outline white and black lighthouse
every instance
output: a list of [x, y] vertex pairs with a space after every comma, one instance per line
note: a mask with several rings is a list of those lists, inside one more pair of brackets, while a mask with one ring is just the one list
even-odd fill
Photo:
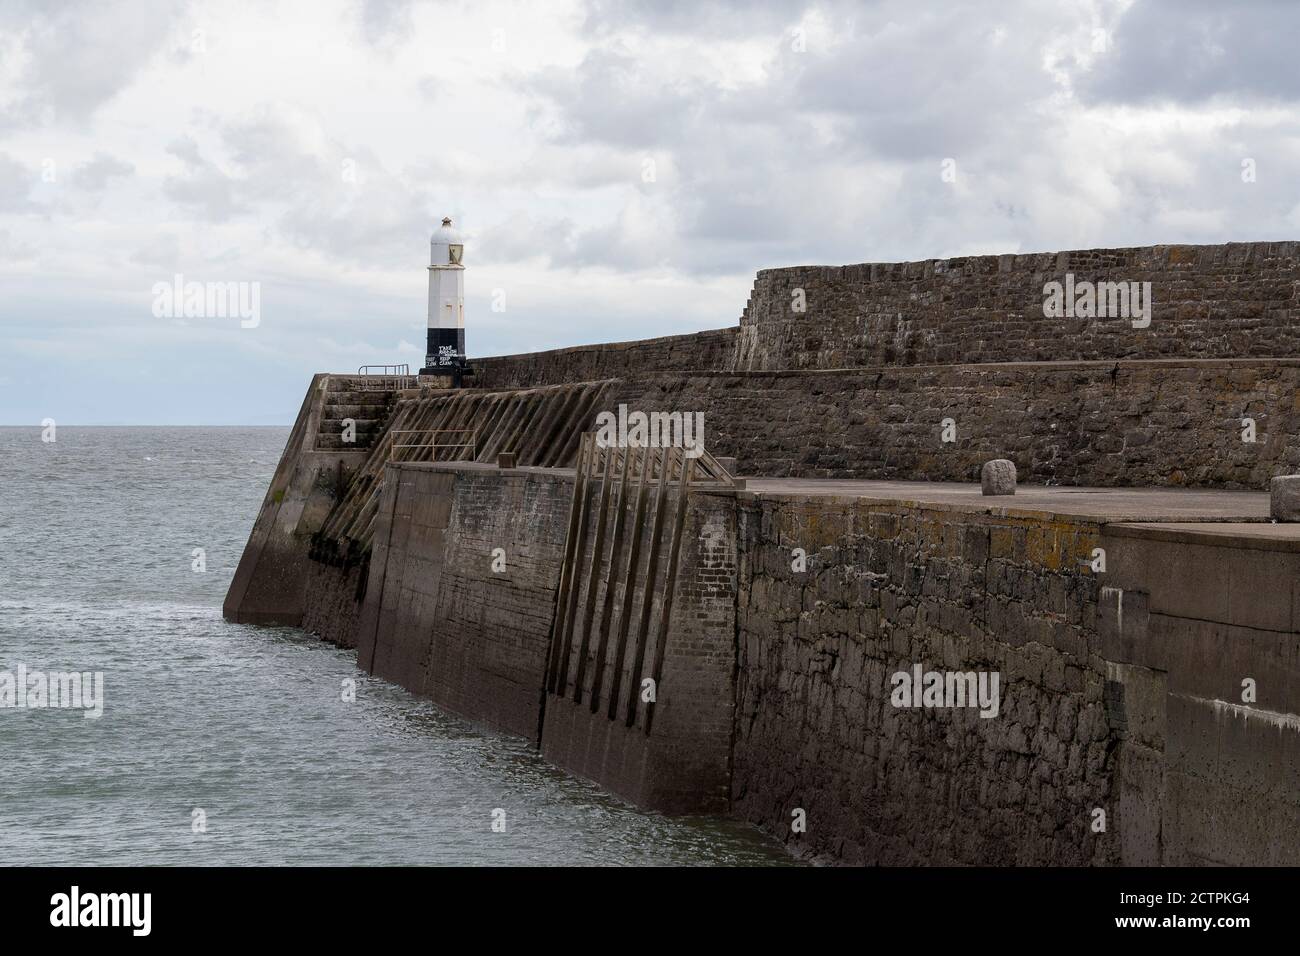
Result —
[[420, 375], [451, 375], [457, 386], [462, 376], [469, 373], [466, 363], [464, 317], [464, 288], [463, 239], [449, 218], [443, 218], [441, 225], [432, 235], [429, 280], [426, 361]]

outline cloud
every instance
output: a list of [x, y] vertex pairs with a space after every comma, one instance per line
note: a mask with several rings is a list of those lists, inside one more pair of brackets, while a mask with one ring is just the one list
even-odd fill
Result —
[[78, 189], [89, 192], [103, 192], [113, 180], [133, 175], [135, 168], [133, 164], [118, 159], [102, 151], [97, 151], [91, 160], [75, 167], [72, 176], [72, 183]]
[[410, 36], [414, 28], [412, 16], [412, 0], [359, 0], [356, 4], [356, 15], [362, 36], [371, 44], [380, 45], [390, 44]]
[[0, 7], [0, 30], [9, 35], [4, 68], [8, 95], [0, 101], [0, 125], [40, 125], [88, 120], [98, 109], [131, 84], [141, 70], [159, 52], [188, 5], [178, 0], [139, 3], [128, 0], [70, 0], [58, 3], [13, 1]]
[[[1284, 4], [1259, 3], [1228, 16], [1207, 0], [1082, 0], [920, 4], [907, 0], [688, 3], [620, 0], [455, 4], [323, 0], [306, 9], [290, 2], [131, 4], [127, 2], [0, 5], [0, 257], [7, 278], [0, 327], [89, 395], [117, 394], [99, 363], [61, 346], [68, 329], [95, 323], [94, 347], [124, 361], [123, 341], [182, 378], [228, 377], [248, 416], [291, 392], [275, 376], [393, 360], [422, 339], [429, 231], [448, 214], [468, 233], [466, 291], [470, 347], [477, 355], [666, 334], [734, 323], [757, 268], [1156, 243], [1292, 238], [1300, 218], [1300, 106], [1285, 44], [1298, 17]], [[179, 272], [196, 279], [261, 281], [265, 322], [255, 331], [204, 323], [160, 329], [147, 310], [149, 285]], [[0, 373], [23, 385], [26, 373], [0, 353]], [[508, 291], [509, 311], [491, 311], [492, 290]]]
[[166, 196], [209, 222], [218, 223], [223, 222], [246, 210], [236, 197], [237, 185], [233, 178], [204, 156], [197, 142], [192, 136], [187, 135], [167, 146], [167, 152], [181, 161], [184, 167], [183, 175], [166, 177], [162, 189]]
[[583, 29], [597, 34], [623, 31], [631, 27], [662, 34], [729, 35], [777, 32], [785, 25], [798, 22], [808, 4], [793, 3], [788, 0], [717, 0], [704, 4], [690, 0], [590, 0], [585, 4]]
[[1080, 94], [1093, 101], [1112, 103], [1172, 102], [1190, 104], [1217, 100], [1241, 103], [1260, 101], [1296, 102], [1300, 97], [1300, 73], [1295, 68], [1295, 39], [1300, 33], [1300, 6], [1283, 0], [1261, 0], [1252, 4], [1230, 6], [1213, 0], [1140, 0], [1123, 12], [1110, 35], [1110, 51], [1096, 59], [1096, 67], [1080, 79]]
[[41, 207], [29, 198], [38, 178], [34, 172], [5, 153], [0, 153], [0, 213], [26, 213], [39, 211]]
[[0, 263], [10, 263], [25, 262], [35, 259], [35, 250], [19, 243], [14, 240], [8, 229], [0, 229]]

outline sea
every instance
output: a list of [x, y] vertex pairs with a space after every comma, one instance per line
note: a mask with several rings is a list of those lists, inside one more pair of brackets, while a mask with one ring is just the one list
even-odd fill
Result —
[[[474, 725], [358, 669], [354, 656], [297, 629], [230, 624], [220, 615], [224, 596], [290, 429], [282, 427], [0, 427], [0, 844], [2, 865], [787, 865], [794, 862], [781, 845], [747, 824], [724, 818], [671, 818], [643, 811], [549, 764], [527, 741]], [[74, 691], [73, 675], [84, 678], [80, 706], [65, 706]], [[28, 694], [15, 691], [20, 672]], [[32, 696], [43, 679], [51, 690]]]

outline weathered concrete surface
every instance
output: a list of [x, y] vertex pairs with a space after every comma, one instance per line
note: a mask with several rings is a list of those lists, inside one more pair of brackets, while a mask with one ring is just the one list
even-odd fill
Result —
[[342, 648], [355, 649], [357, 645], [357, 627], [368, 576], [368, 562], [359, 565], [339, 566], [313, 560], [308, 562], [303, 613], [300, 625], [302, 629]]
[[363, 668], [427, 697], [447, 709], [514, 734], [538, 739], [542, 685], [571, 488], [563, 472], [525, 468], [509, 475], [489, 465], [390, 464], [381, 499], [366, 597], [357, 625], [358, 661]]
[[[594, 589], [580, 588], [576, 600], [594, 611], [574, 634], [566, 695], [543, 695], [575, 477], [571, 469], [501, 469], [481, 463], [394, 463], [387, 466], [363, 605], [356, 617], [354, 641], [360, 666], [471, 719], [532, 739], [550, 760], [646, 807], [669, 812], [726, 812], [733, 708], [735, 581], [735, 497], [728, 493], [692, 493], [687, 500], [667, 628], [661, 632], [667, 561], [647, 591], [652, 513], [643, 513], [644, 535], [630, 594], [623, 585], [628, 550], [600, 556]], [[613, 622], [639, 617], [649, 594], [651, 626], [640, 639], [615, 645]], [[657, 678], [653, 711], [640, 697], [645, 678]], [[620, 502], [629, 521], [636, 519], [636, 502]], [[665, 547], [673, 528], [661, 521], [658, 534]], [[593, 532], [599, 517], [588, 509], [588, 532]], [[321, 578], [337, 580], [339, 572], [330, 569]], [[612, 568], [616, 587], [611, 594], [607, 583]], [[676, 498], [665, 507], [676, 514]]]
[[352, 473], [369, 454], [364, 450], [317, 450], [317, 438], [329, 393], [331, 375], [314, 376], [233, 578], [222, 610], [225, 618], [239, 623], [297, 625], [302, 621], [308, 572], [308, 552], [311, 535], [323, 525]]
[[1292, 524], [1110, 524], [1100, 540], [1108, 555], [1110, 595], [1100, 620], [1104, 654], [1119, 665], [1112, 676], [1125, 712], [1136, 708], [1149, 714], [1141, 730], [1123, 732], [1123, 749], [1137, 752], [1131, 800], [1147, 818], [1159, 819], [1158, 839], [1142, 853], [1125, 854], [1127, 862], [1172, 864], [1298, 865], [1300, 857], [1300, 685], [1300, 530]]
[[[855, 498], [886, 503], [899, 502], [910, 506], [951, 507], [1010, 516], [1048, 515], [1083, 519], [1100, 523], [1158, 521], [1161, 529], [1177, 526], [1165, 523], [1188, 518], [1200, 522], [1267, 522], [1269, 501], [1266, 493], [1192, 489], [1053, 487], [1019, 484], [1015, 502], [993, 503], [985, 500], [978, 485], [962, 482], [777, 479], [748, 479], [743, 497], [786, 496], [793, 498]], [[1244, 532], [1253, 527], [1263, 529], [1274, 525], [1235, 525]]]
[[[733, 733], [737, 566], [735, 493], [694, 491], [688, 494], [680, 535], [673, 528], [681, 500], [673, 494], [664, 501], [663, 521], [657, 521], [654, 506], [638, 513], [635, 496], [611, 503], [611, 510], [624, 512], [624, 533], [609, 532], [596, 562], [596, 573], [574, 592], [578, 606], [591, 608], [572, 633], [566, 667], [562, 666], [564, 693], [547, 693], [542, 753], [556, 764], [595, 781], [640, 806], [671, 813], [726, 812], [729, 804], [731, 738]], [[644, 699], [647, 679], [655, 682], [653, 705]], [[628, 560], [633, 564], [632, 589], [626, 589]], [[593, 508], [588, 526], [598, 528], [599, 517]]]

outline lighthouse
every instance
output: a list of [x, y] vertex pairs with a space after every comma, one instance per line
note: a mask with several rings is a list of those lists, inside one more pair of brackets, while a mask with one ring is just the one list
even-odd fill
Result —
[[465, 357], [463, 239], [449, 217], [442, 219], [441, 225], [432, 235], [429, 277], [426, 361], [420, 375], [451, 376], [454, 385], [459, 386], [461, 377], [468, 373]]

